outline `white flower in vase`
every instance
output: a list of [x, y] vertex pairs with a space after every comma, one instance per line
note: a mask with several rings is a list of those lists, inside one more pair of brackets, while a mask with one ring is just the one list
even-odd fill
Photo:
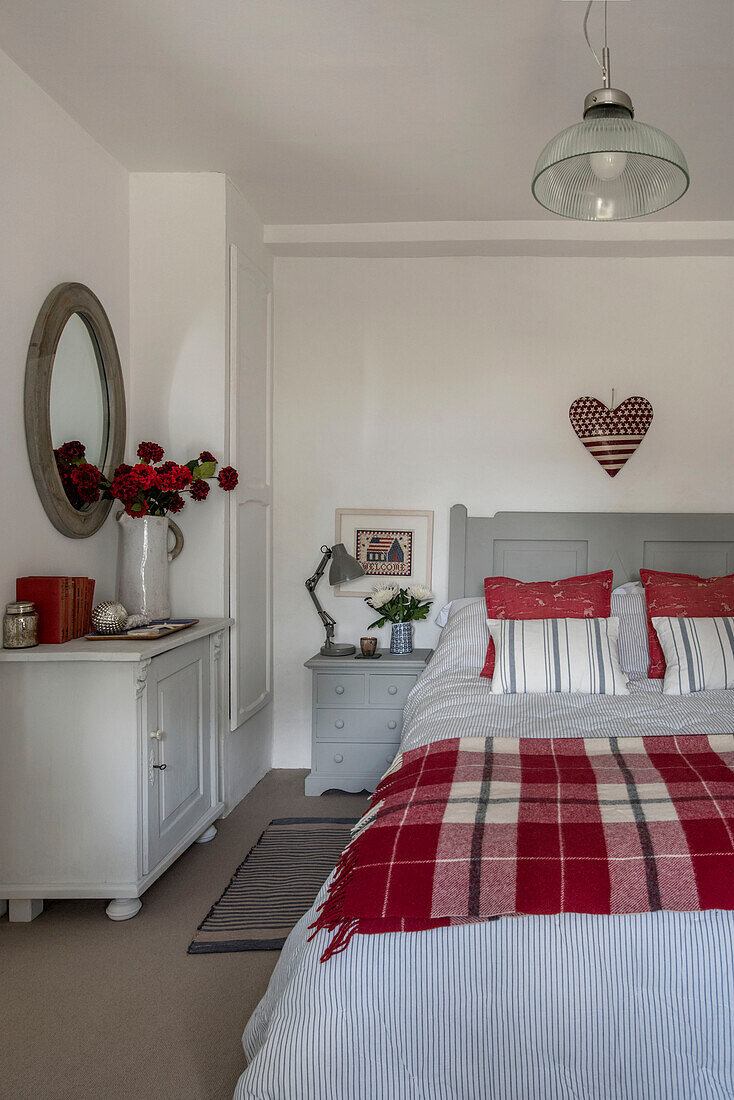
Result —
[[419, 601], [433, 599], [433, 594], [429, 588], [421, 584], [414, 584], [406, 587], [407, 594], [411, 597]]
[[379, 586], [373, 588], [372, 594], [368, 599], [369, 604], [375, 609], [379, 609], [392, 600], [397, 594], [400, 588], [395, 584]]

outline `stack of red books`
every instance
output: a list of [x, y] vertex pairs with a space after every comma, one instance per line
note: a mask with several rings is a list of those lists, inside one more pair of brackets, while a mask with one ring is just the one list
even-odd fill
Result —
[[65, 642], [90, 632], [95, 580], [87, 577], [31, 576], [16, 579], [16, 600], [31, 601], [36, 605], [38, 613], [38, 642], [56, 644]]

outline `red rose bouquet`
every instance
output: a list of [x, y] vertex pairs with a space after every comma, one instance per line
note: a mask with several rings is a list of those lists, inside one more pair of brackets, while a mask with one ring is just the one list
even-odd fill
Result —
[[[53, 451], [62, 485], [71, 503], [78, 509], [101, 498], [119, 500], [128, 515], [135, 517], [176, 514], [185, 506], [187, 493], [194, 501], [205, 501], [210, 491], [209, 480], [215, 477], [217, 462], [210, 452], [204, 451], [196, 458], [180, 465], [172, 461], [162, 462], [164, 451], [156, 442], [140, 442], [137, 453], [140, 462], [132, 466], [124, 463], [117, 467], [110, 482], [96, 466], [86, 461], [84, 445], [78, 441], [71, 441]], [[220, 470], [216, 478], [220, 488], [227, 492], [232, 490], [238, 485], [238, 473], [232, 466]]]

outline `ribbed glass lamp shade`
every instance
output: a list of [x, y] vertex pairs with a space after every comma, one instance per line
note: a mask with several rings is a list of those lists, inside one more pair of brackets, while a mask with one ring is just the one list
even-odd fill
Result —
[[689, 183], [688, 165], [679, 146], [664, 132], [628, 117], [608, 117], [591, 117], [562, 131], [547, 144], [538, 159], [533, 176], [532, 192], [537, 201], [548, 210], [567, 218], [589, 221], [613, 221], [637, 218], [665, 208], [679, 199], [687, 190]]

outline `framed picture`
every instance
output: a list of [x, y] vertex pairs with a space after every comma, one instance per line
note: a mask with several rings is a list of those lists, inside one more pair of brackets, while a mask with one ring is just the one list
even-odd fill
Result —
[[336, 509], [335, 542], [344, 544], [347, 551], [356, 558], [365, 570], [365, 576], [334, 588], [335, 595], [363, 598], [371, 594], [372, 589], [383, 580], [393, 580], [403, 588], [416, 582], [431, 587], [432, 572], [433, 511], [361, 509]]

